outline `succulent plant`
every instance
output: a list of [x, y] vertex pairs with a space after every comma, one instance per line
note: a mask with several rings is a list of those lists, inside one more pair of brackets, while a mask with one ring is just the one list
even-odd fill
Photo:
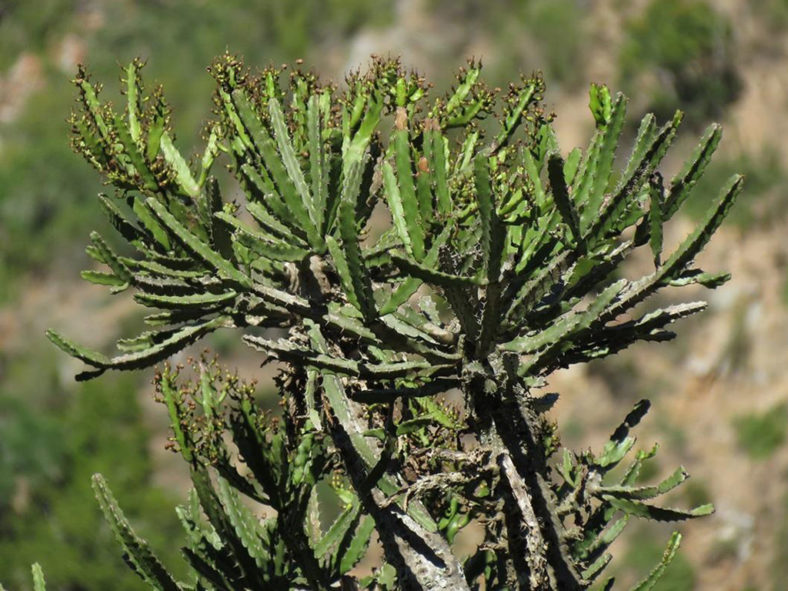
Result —
[[[596, 128], [587, 148], [561, 152], [543, 101], [544, 84], [540, 76], [523, 77], [503, 91], [483, 85], [480, 63], [470, 62], [448, 94], [433, 99], [426, 81], [394, 60], [374, 59], [368, 71], [350, 74], [341, 86], [322, 83], [313, 73], [269, 68], [253, 75], [234, 56], [224, 55], [209, 68], [217, 84], [204, 154], [190, 162], [175, 146], [169, 109], [159, 89], [146, 96], [137, 61], [125, 68], [125, 114], [100, 101], [98, 88], [82, 70], [75, 81], [81, 96], [73, 120], [73, 145], [117, 192], [99, 199], [113, 225], [136, 253], [122, 256], [94, 231], [87, 253], [107, 268], [83, 272], [83, 278], [132, 295], [139, 304], [152, 309], [146, 333], [120, 340], [116, 357], [85, 349], [50, 330], [53, 343], [89, 366], [77, 379], [91, 379], [108, 370], [135, 370], [158, 364], [212, 331], [232, 329], [264, 359], [282, 362], [277, 384], [283, 412], [277, 417], [261, 410], [252, 385], [205, 357], [194, 361], [191, 382], [182, 368], [166, 365], [156, 375], [156, 389], [170, 416], [174, 446], [191, 468], [194, 490], [178, 512], [189, 538], [183, 554], [193, 570], [193, 581], [177, 582], [128, 524], [102, 476], [95, 476], [95, 491], [133, 569], [155, 589], [560, 589], [613, 588], [601, 575], [610, 558], [608, 549], [632, 517], [671, 522], [709, 514], [710, 504], [684, 511], [652, 502], [688, 478], [682, 467], [652, 487], [638, 481], [641, 467], [657, 450], [635, 451], [632, 431], [648, 410], [648, 401], [638, 402], [599, 452], [562, 449], [557, 426], [548, 415], [557, 395], [538, 394], [556, 369], [612, 355], [637, 341], [668, 341], [671, 323], [705, 308], [701, 301], [655, 309], [638, 305], [664, 287], [697, 284], [715, 288], [729, 277], [698, 270], [693, 261], [719, 226], [742, 186], [738, 175], [728, 182], [701, 224], [671, 252], [663, 253], [663, 227], [689, 198], [720, 140], [720, 126], [711, 125], [681, 170], [668, 182], [658, 171], [682, 120], [681, 112], [660, 126], [650, 114], [641, 123], [628, 158], [620, 146], [628, 99], [592, 84], [589, 101]], [[638, 249], [648, 249], [654, 267], [641, 277], [626, 278], [621, 266]], [[651, 589], [675, 553], [681, 536], [673, 534], [662, 560], [636, 590]], [[384, 556], [367, 575], [357, 570], [374, 536]], [[211, 168], [218, 157], [226, 158], [237, 186], [221, 187]], [[457, 549], [457, 535], [473, 523], [481, 540], [463, 555]]]

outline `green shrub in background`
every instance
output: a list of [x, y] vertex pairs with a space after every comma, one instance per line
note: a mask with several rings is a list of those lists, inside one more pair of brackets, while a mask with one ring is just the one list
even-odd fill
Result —
[[553, 83], [575, 90], [583, 80], [585, 57], [583, 50], [588, 39], [587, 27], [583, 24], [589, 12], [582, 1], [573, 0], [428, 0], [428, 6], [448, 22], [461, 23], [471, 22], [488, 34], [486, 40], [494, 49], [490, 53], [494, 56], [487, 64], [491, 81], [497, 84], [508, 84], [508, 73], [513, 70], [542, 69]]
[[[586, 29], [583, 24], [588, 13], [582, 7], [583, 3], [576, 0], [532, 0], [526, 3], [514, 3], [521, 6], [519, 18], [534, 40], [540, 52], [539, 61], [550, 79], [569, 88], [576, 88], [583, 81], [584, 67], [584, 51], [588, 37]], [[506, 51], [502, 49], [501, 54], [506, 55]], [[517, 34], [514, 30], [512, 36]]]
[[[64, 463], [63, 450], [60, 444], [61, 435], [57, 418], [52, 416], [42, 416], [32, 405], [4, 392], [0, 398], [0, 503], [0, 523], [8, 519], [20, 486], [29, 487], [30, 490], [36, 490], [61, 476], [60, 470]], [[1, 526], [0, 531], [6, 531]]]
[[[90, 475], [97, 471], [105, 472], [122, 486], [123, 503], [135, 525], [148, 532], [165, 554], [175, 558], [177, 541], [182, 535], [168, 495], [151, 485], [152, 467], [148, 449], [150, 434], [140, 423], [140, 409], [135, 399], [136, 380], [126, 378], [87, 384], [68, 394], [53, 388], [48, 395], [47, 411], [20, 400], [18, 392], [0, 392], [0, 504], [0, 580], [21, 591], [30, 588], [29, 564], [36, 560], [44, 567], [51, 589], [138, 589], [139, 585], [112, 546], [112, 531], [102, 519], [99, 509], [85, 500], [90, 498]], [[37, 367], [38, 378], [44, 378], [48, 370]], [[73, 404], [62, 398], [74, 396]]]
[[[770, 32], [779, 33], [784, 33], [788, 24], [788, 1], [784, 0], [753, 0], [750, 5], [754, 13], [760, 16], [763, 24]], [[775, 37], [775, 40], [780, 39], [780, 37]]]
[[[62, 103], [69, 100], [68, 84], [62, 79], [62, 85], [48, 92], [33, 96], [19, 119], [6, 127], [0, 152], [0, 183], [4, 189], [0, 193], [0, 302], [11, 300], [20, 286], [19, 279], [27, 274], [35, 276], [47, 270], [56, 251], [72, 257], [78, 256], [78, 251], [69, 249], [73, 236], [84, 235], [89, 224], [105, 225], [103, 220], [86, 210], [86, 199], [100, 189], [100, 184], [86, 175], [75, 165], [67, 143], [62, 138], [69, 130]], [[61, 248], [54, 247], [62, 241]]]
[[771, 579], [773, 582], [773, 591], [779, 591], [788, 577], [788, 496], [784, 496], [782, 502], [780, 519], [776, 534], [775, 544], [775, 552], [771, 568]]
[[761, 413], [748, 414], [735, 418], [734, 425], [739, 445], [742, 449], [754, 459], [761, 460], [767, 459], [780, 447], [784, 444], [788, 430], [788, 404], [782, 403]]
[[[446, 96], [430, 99], [426, 81], [389, 60], [375, 60], [367, 73], [350, 76], [342, 92], [309, 73], [268, 68], [254, 77], [231, 55], [213, 62], [215, 113], [204, 152], [191, 166], [174, 145], [168, 111], [159, 92], [144, 99], [138, 61], [123, 70], [128, 105], [121, 114], [102, 101], [85, 72], [79, 72], [80, 109], [72, 119], [75, 147], [118, 191], [100, 198], [101, 207], [136, 254], [124, 257], [94, 231], [87, 252], [103, 269], [83, 271], [83, 278], [120, 292], [133, 289], [136, 302], [155, 311], [145, 319], [151, 330], [118, 341], [119, 354], [112, 357], [80, 347], [52, 330], [47, 335], [58, 347], [88, 364], [79, 379], [92, 379], [111, 369], [139, 369], [164, 359], [205, 335], [221, 328], [242, 331], [242, 341], [283, 364], [277, 381], [283, 412], [277, 419], [260, 408], [252, 386], [204, 359], [195, 363], [196, 380], [185, 380], [180, 369], [167, 367], [157, 376], [157, 393], [169, 412], [175, 446], [190, 467], [194, 491], [178, 512], [189, 538], [182, 550], [196, 583], [179, 581], [131, 528], [101, 474], [92, 479], [99, 502], [136, 572], [154, 589], [335, 588], [340, 585], [384, 589], [589, 589], [612, 558], [607, 550], [633, 517], [672, 522], [709, 514], [711, 504], [684, 511], [653, 503], [689, 477], [682, 467], [654, 486], [637, 483], [642, 466], [657, 449], [634, 451], [620, 480], [604, 478], [634, 450], [632, 431], [650, 407], [640, 400], [599, 452], [560, 450], [557, 427], [546, 414], [556, 397], [531, 393], [557, 368], [610, 356], [636, 342], [670, 340], [669, 324], [703, 309], [704, 303], [680, 304], [638, 315], [630, 310], [664, 287], [697, 284], [715, 288], [729, 277], [696, 269], [692, 262], [718, 228], [741, 188], [741, 177], [731, 177], [700, 224], [672, 253], [662, 253], [662, 227], [685, 203], [720, 140], [720, 128], [712, 124], [680, 172], [667, 183], [657, 171], [681, 123], [681, 112], [659, 127], [651, 114], [643, 119], [629, 159], [619, 168], [616, 158], [628, 100], [594, 84], [589, 97], [596, 130], [589, 146], [562, 156], [542, 104], [542, 78], [523, 78], [504, 92], [491, 91], [480, 81], [481, 67], [472, 61]], [[225, 153], [245, 201], [226, 201], [211, 168]], [[617, 269], [636, 248], [649, 249], [654, 269], [638, 279], [617, 278]], [[354, 571], [375, 531], [385, 558], [368, 577]], [[661, 559], [636, 590], [651, 589], [675, 555], [682, 536], [674, 533]], [[473, 521], [482, 529], [483, 543], [459, 554], [454, 538]], [[322, 487], [344, 508], [334, 520], [324, 520], [326, 499], [314, 493]], [[370, 221], [374, 211], [386, 211], [391, 222], [372, 239]], [[458, 389], [463, 397], [452, 406], [440, 395]], [[477, 125], [489, 117], [487, 136]]]
[[38, 0], [34, 2], [27, 2], [23, 0], [5, 0], [0, 7], [0, 72], [11, 66], [18, 55], [23, 52], [39, 52], [48, 49], [54, 39], [74, 29], [76, 20], [81, 16], [80, 6], [86, 4], [77, 0]]
[[680, 105], [687, 113], [688, 122], [695, 125], [706, 124], [711, 119], [720, 117], [726, 105], [736, 98], [742, 86], [732, 60], [734, 51], [732, 28], [726, 17], [704, 0], [651, 0], [643, 14], [628, 24], [620, 58], [620, 79], [625, 88], [633, 88], [644, 79], [645, 74], [653, 76], [649, 109], [659, 116], [667, 117]]
[[[698, 195], [707, 195], [707, 191], [726, 179], [736, 170], [747, 178], [748, 193], [749, 197], [747, 203], [739, 202], [733, 207], [727, 221], [742, 230], [751, 230], [767, 228], [784, 221], [788, 200], [783, 188], [788, 177], [784, 168], [779, 159], [779, 149], [764, 149], [759, 155], [741, 154], [735, 157], [721, 158], [712, 163], [703, 179], [698, 184]], [[688, 205], [686, 213], [694, 219], [699, 219], [710, 200], [700, 197]]]

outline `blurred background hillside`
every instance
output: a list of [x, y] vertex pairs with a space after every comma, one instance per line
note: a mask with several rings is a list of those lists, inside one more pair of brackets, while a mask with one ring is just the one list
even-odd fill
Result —
[[[299, 58], [325, 78], [341, 79], [348, 70], [364, 66], [372, 53], [395, 55], [445, 89], [468, 57], [482, 57], [489, 85], [503, 85], [523, 72], [543, 69], [563, 150], [587, 143], [593, 127], [586, 94], [590, 82], [603, 82], [630, 95], [630, 126], [649, 110], [664, 120], [679, 106], [687, 113], [683, 132], [664, 173], [672, 173], [710, 121], [722, 121], [726, 136], [709, 173], [667, 238], [679, 241], [731, 172], [747, 175], [745, 194], [701, 261], [709, 271], [732, 270], [734, 279], [714, 294], [699, 290], [694, 297], [711, 299], [710, 311], [679, 326], [679, 340], [667, 345], [639, 345], [613, 359], [556, 374], [549, 388], [562, 394], [556, 415], [568, 446], [597, 446], [636, 399], [649, 396], [656, 406], [638, 444], [645, 448], [660, 440], [664, 472], [681, 463], [695, 476], [675, 499], [677, 505], [715, 501], [716, 515], [681, 527], [686, 535], [682, 553], [658, 588], [663, 591], [716, 590], [780, 590], [788, 588], [788, 117], [788, 0], [248, 0], [0, 0], [0, 580], [10, 589], [29, 589], [29, 563], [41, 561], [51, 590], [144, 589], [142, 584], [126, 567], [92, 497], [88, 475], [103, 471], [137, 529], [177, 571], [180, 533], [173, 507], [184, 499], [185, 475], [177, 459], [163, 450], [167, 435], [163, 410], [153, 403], [148, 374], [107, 376], [83, 386], [72, 381], [79, 364], [53, 349], [42, 334], [50, 326], [100, 349], [140, 321], [129, 299], [79, 281], [79, 270], [91, 266], [83, 251], [90, 228], [111, 236], [95, 197], [102, 189], [93, 170], [69, 151], [67, 118], [75, 95], [70, 80], [81, 62], [118, 98], [118, 65], [138, 56], [148, 60], [145, 80], [164, 84], [182, 150], [200, 144], [203, 120], [210, 116], [212, 80], [204, 68], [225, 49], [243, 55], [250, 66], [291, 63]], [[670, 531], [652, 527], [637, 546], [622, 541], [617, 548], [621, 589], [655, 562]], [[255, 356], [220, 337], [208, 344], [249, 378], [258, 370]]]

